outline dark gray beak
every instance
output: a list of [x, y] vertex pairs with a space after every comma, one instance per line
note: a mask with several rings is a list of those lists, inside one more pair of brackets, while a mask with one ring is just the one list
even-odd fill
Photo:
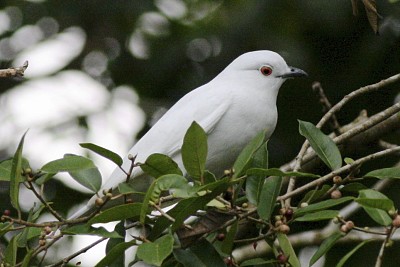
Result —
[[309, 75], [304, 71], [300, 69], [292, 67], [288, 67], [290, 68], [290, 72], [282, 74], [277, 77], [286, 78], [290, 78], [301, 77], [305, 77]]

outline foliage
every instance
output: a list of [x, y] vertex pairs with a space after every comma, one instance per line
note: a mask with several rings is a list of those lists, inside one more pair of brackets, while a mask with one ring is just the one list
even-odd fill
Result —
[[[91, 160], [82, 156], [68, 154], [63, 158], [49, 162], [37, 171], [32, 171], [27, 160], [22, 157], [24, 135], [12, 160], [0, 163], [3, 179], [11, 184], [10, 193], [14, 209], [21, 215], [16, 189], [21, 183], [34, 192], [41, 203], [40, 207], [33, 206], [28, 215], [11, 216], [9, 211], [4, 211], [0, 228], [0, 234], [8, 243], [1, 262], [7, 266], [26, 266], [43, 261], [50, 261], [42, 251], [49, 250], [56, 241], [67, 235], [95, 235], [115, 244], [96, 266], [106, 266], [120, 259], [128, 248], [137, 247], [136, 259], [157, 266], [183, 265], [190, 266], [195, 262], [200, 266], [225, 266], [229, 262], [245, 266], [272, 263], [289, 264], [293, 266], [300, 266], [296, 251], [292, 244], [293, 238], [290, 228], [321, 221], [333, 220], [339, 224], [317, 240], [321, 245], [309, 262], [311, 266], [351, 232], [358, 231], [379, 235], [376, 229], [370, 231], [348, 219], [341, 217], [339, 208], [353, 202], [357, 202], [385, 236], [387, 243], [400, 223], [394, 202], [382, 193], [364, 186], [360, 188], [360, 180], [368, 181], [373, 177], [381, 179], [398, 178], [399, 169], [395, 167], [385, 168], [370, 171], [356, 179], [352, 175], [361, 167], [360, 160], [346, 160], [343, 167], [339, 150], [334, 141], [309, 122], [299, 121], [299, 132], [307, 138], [317, 155], [331, 170], [326, 174], [291, 171], [268, 167], [268, 153], [263, 131], [258, 135], [243, 150], [234, 164], [235, 168], [219, 179], [206, 179], [207, 138], [200, 126], [194, 122], [187, 132], [182, 147], [185, 168], [189, 170], [189, 178], [184, 177], [183, 172], [173, 160], [165, 155], [153, 154], [142, 164], [132, 163], [131, 169], [140, 167], [147, 174], [155, 178], [146, 192], [142, 192], [142, 201], [137, 203], [127, 203], [108, 208], [104, 204], [120, 199], [124, 202], [133, 191], [127, 183], [119, 186], [122, 194], [108, 193], [96, 200], [97, 207], [90, 215], [75, 219], [65, 219], [58, 214], [37, 188], [46, 186], [58, 172], [67, 172], [75, 179], [95, 192], [100, 189], [97, 172], [83, 172], [97, 169]], [[95, 224], [129, 219], [139, 221], [142, 226], [150, 226], [146, 236], [133, 236], [134, 240], [127, 242], [117, 241], [125, 231], [121, 226], [110, 232], [101, 227], [94, 227]], [[296, 206], [284, 204], [293, 195], [284, 194], [285, 185], [284, 178], [288, 176], [327, 182], [322, 191], [317, 188], [308, 188], [307, 184], [299, 187], [296, 195], [304, 197]], [[239, 255], [242, 244], [253, 244], [254, 250], [263, 239], [273, 253], [265, 258], [253, 257], [249, 259]], [[82, 145], [122, 167], [121, 158], [114, 152], [93, 144]], [[185, 221], [201, 210], [206, 211], [196, 220], [213, 219], [217, 223], [204, 230], [200, 224]], [[255, 222], [258, 231], [239, 239], [239, 225]], [[340, 190], [352, 186], [360, 189], [357, 196], [329, 196], [329, 192], [338, 191], [343, 193], [355, 191]], [[37, 220], [43, 212], [51, 212], [58, 220], [38, 223]], [[371, 240], [360, 243], [338, 263], [342, 266], [355, 252]], [[228, 190], [234, 190], [231, 199], [224, 200], [222, 194]], [[176, 202], [167, 212], [162, 209], [171, 201]], [[222, 214], [231, 214], [221, 220]], [[334, 179], [324, 180], [327, 175]], [[55, 234], [56, 229], [62, 230]]]

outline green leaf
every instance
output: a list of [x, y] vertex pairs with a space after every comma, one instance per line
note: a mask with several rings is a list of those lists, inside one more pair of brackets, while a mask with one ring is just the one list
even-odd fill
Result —
[[[187, 207], [176, 214], [175, 212], [170, 214], [168, 213], [171, 217], [175, 218], [175, 222], [173, 223], [171, 227], [171, 231], [176, 231], [183, 224], [184, 220], [195, 213], [199, 210], [204, 208], [207, 204], [209, 202], [217, 196], [221, 194], [223, 192], [225, 192], [229, 184], [227, 183], [222, 183], [221, 185], [217, 187], [211, 192], [205, 195], [198, 198], [194, 198], [191, 202], [190, 200], [191, 198], [180, 201], [175, 208], [176, 208], [179, 212], [180, 208]], [[186, 200], [188, 200], [188, 202], [181, 203]], [[182, 203], [182, 206], [178, 205]], [[188, 207], [185, 205], [191, 205]]]
[[24, 141], [27, 132], [25, 132], [22, 137], [12, 160], [11, 172], [10, 175], [10, 197], [12, 206], [19, 211], [20, 210], [19, 201], [19, 188], [20, 184], [23, 180], [22, 174], [22, 153]]
[[354, 159], [347, 157], [345, 157], [344, 160], [345, 163], [348, 164], [353, 164], [354, 163]]
[[265, 176], [251, 176], [246, 179], [246, 196], [249, 202], [256, 205], [259, 201], [263, 186], [265, 180]]
[[81, 171], [82, 170], [95, 168], [96, 167], [90, 159], [81, 156], [69, 154], [66, 154], [63, 158], [52, 161], [44, 165], [41, 169], [44, 172], [50, 173], [67, 172]]
[[118, 166], [122, 166], [123, 162], [123, 160], [119, 155], [114, 152], [100, 146], [96, 145], [92, 143], [80, 143], [79, 145], [84, 148], [88, 149], [103, 157], [108, 159], [113, 162]]
[[173, 254], [176, 260], [177, 261], [185, 267], [190, 267], [194, 266], [199, 267], [208, 267], [189, 249], [174, 249], [173, 252]]
[[364, 175], [364, 177], [372, 177], [380, 179], [393, 178], [400, 179], [400, 168], [398, 167], [394, 167], [392, 168], [385, 168], [372, 171]]
[[151, 199], [153, 190], [156, 185], [153, 180], [153, 182], [148, 189], [148, 190], [143, 200], [140, 215], [140, 222], [143, 226], [144, 225], [146, 218], [146, 216], [148, 212]]
[[[389, 216], [387, 212], [381, 209], [366, 207], [367, 206], [362, 206], [363, 208], [370, 217], [376, 222], [381, 225], [386, 226], [391, 225], [392, 221], [391, 217]], [[359, 193], [359, 198], [384, 199], [388, 199], [385, 195], [375, 190], [369, 189], [364, 189], [366, 190], [361, 190]]]
[[217, 180], [216, 176], [212, 173], [206, 170], [203, 174], [204, 182], [205, 185], [208, 184], [216, 182]]
[[102, 223], [106, 223], [114, 221], [119, 221], [124, 220], [130, 218], [135, 218], [139, 217], [142, 205], [142, 203], [131, 203], [129, 204], [125, 204], [109, 208], [103, 211], [99, 214], [89, 220], [88, 224]]
[[217, 251], [215, 250], [214, 246], [205, 239], [202, 240], [195, 243], [190, 249], [196, 256], [204, 262], [206, 266], [212, 266], [214, 267], [225, 266], [225, 265], [221, 257]]
[[42, 185], [52, 178], [57, 174], [55, 173], [43, 173], [45, 172], [41, 173], [40, 177], [35, 180], [35, 183], [40, 186], [41, 185]]
[[18, 250], [17, 244], [17, 240], [19, 237], [19, 235], [14, 235], [16, 236], [12, 237], [7, 246], [4, 252], [4, 259], [3, 257], [4, 262], [9, 264], [10, 266], [14, 266], [16, 265], [17, 257], [17, 248]]
[[132, 194], [145, 195], [145, 193], [143, 192], [137, 191], [132, 184], [124, 182], [118, 184], [118, 192], [121, 194], [125, 195]]
[[358, 198], [354, 200], [364, 207], [380, 209], [388, 212], [389, 211], [395, 211], [395, 209], [393, 201], [390, 199], [385, 199], [365, 198]]
[[341, 197], [343, 198], [335, 199], [330, 199], [313, 204], [307, 206], [303, 208], [299, 208], [296, 212], [295, 210], [295, 216], [296, 218], [302, 215], [307, 213], [314, 212], [327, 209], [337, 205], [339, 205], [354, 199], [354, 197]]
[[182, 176], [174, 174], [168, 174], [164, 175], [153, 181], [152, 185], [149, 188], [144, 199], [140, 216], [140, 220], [143, 224], [148, 210], [148, 206], [150, 202], [157, 203], [162, 192], [171, 190], [173, 196], [182, 198], [186, 198], [192, 195], [193, 196], [195, 192], [191, 189], [193, 189], [188, 183], [187, 179]]
[[310, 261], [309, 266], [311, 266], [315, 263], [332, 248], [337, 241], [345, 235], [344, 233], [340, 232], [334, 232], [332, 235], [325, 239], [324, 240], [316, 252], [312, 257]]
[[235, 223], [231, 225], [228, 229], [227, 233], [224, 240], [223, 241], [221, 247], [221, 251], [226, 254], [230, 255], [232, 251], [234, 243], [234, 242], [238, 228], [238, 221], [235, 221]]
[[95, 228], [88, 225], [75, 225], [62, 230], [63, 235], [64, 234], [71, 235], [92, 235], [105, 237], [110, 238], [124, 238], [115, 232], [108, 232], [105, 228], [101, 227]]
[[265, 137], [265, 130], [256, 135], [252, 140], [241, 152], [233, 165], [234, 173], [233, 177], [235, 178], [239, 177], [246, 171], [251, 160], [254, 154], [265, 142], [264, 143]]
[[[259, 200], [265, 179], [265, 175], [250, 175], [246, 180], [246, 189], [245, 193], [247, 198], [249, 202], [255, 205], [259, 202]], [[267, 142], [255, 152], [251, 166], [255, 168], [268, 168], [268, 157]]]
[[0, 181], [10, 181], [10, 177], [11, 171], [12, 160], [10, 158], [9, 160], [5, 160], [1, 162], [0, 163]]
[[[0, 163], [0, 181], [10, 181], [11, 172], [12, 168], [12, 163], [13, 159], [11, 158], [12, 159], [5, 160], [1, 162]], [[26, 158], [22, 158], [22, 170], [27, 169], [25, 168], [30, 168], [28, 160]]]
[[13, 226], [14, 225], [8, 222], [4, 222], [6, 223], [0, 223], [0, 238], [4, 236], [3, 235], [9, 231], [9, 230], [14, 229]]
[[[107, 256], [105, 258], [109, 257], [113, 258], [113, 261], [108, 263], [107, 267], [117, 267], [124, 266], [125, 259], [124, 250], [119, 250], [118, 252], [120, 253], [116, 253], [113, 249], [117, 246], [123, 243], [125, 243], [125, 239], [115, 238], [110, 238], [107, 242], [106, 247], [106, 251], [105, 251]], [[116, 232], [120, 235], [122, 236], [126, 236], [126, 231], [124, 225], [125, 225], [125, 221], [121, 221], [115, 226], [114, 231]], [[131, 243], [136, 244], [136, 240]], [[110, 253], [114, 254], [110, 257], [109, 255]]]
[[39, 217], [41, 213], [42, 215], [43, 210], [47, 209], [45, 208], [47, 207], [43, 204], [41, 204], [39, 208], [33, 213], [32, 218], [32, 222], [36, 222], [36, 221]]
[[166, 155], [156, 153], [151, 155], [146, 159], [145, 163], [140, 165], [140, 168], [147, 174], [155, 178], [157, 178], [163, 175], [170, 174], [172, 174], [183, 175], [176, 162]]
[[295, 221], [303, 221], [301, 222], [310, 221], [317, 221], [333, 219], [339, 215], [339, 211], [335, 210], [323, 210], [312, 213], [308, 213], [303, 216], [299, 217], [296, 218]]
[[42, 171], [47, 173], [54, 174], [60, 172], [68, 172], [72, 178], [85, 187], [94, 192], [100, 191], [102, 180], [101, 175], [97, 168], [91, 160], [87, 158], [81, 156], [70, 154], [65, 154], [64, 158], [55, 160], [48, 163], [44, 165], [41, 169]]
[[27, 267], [31, 266], [30, 263], [32, 256], [35, 251], [35, 250], [32, 249], [27, 251], [29, 252], [27, 253], [26, 254], [22, 262], [22, 263], [21, 267]]
[[75, 182], [76, 181], [88, 189], [95, 193], [99, 191], [101, 187], [102, 179], [101, 175], [97, 167], [94, 168], [86, 169], [78, 171], [69, 172], [70, 176], [74, 178]]
[[205, 167], [208, 150], [207, 140], [207, 136], [205, 132], [202, 128], [198, 123], [194, 121], [189, 128], [185, 134], [181, 151], [183, 164], [188, 174], [194, 178], [199, 179], [202, 177], [205, 170]]
[[373, 239], [367, 240], [366, 240], [357, 245], [356, 247], [349, 252], [343, 257], [341, 259], [337, 265], [335, 266], [338, 267], [343, 267], [347, 260], [358, 250], [367, 243], [368, 243], [374, 240]]
[[360, 183], [355, 182], [351, 182], [353, 183], [345, 184], [340, 190], [340, 191], [347, 192], [352, 192], [357, 193], [361, 190], [362, 190], [369, 188]]
[[[25, 247], [27, 245], [29, 232], [33, 230], [35, 228], [29, 227], [25, 228], [24, 228], [22, 232], [21, 232], [17, 241], [17, 246], [23, 248], [21, 247]], [[29, 212], [27, 221], [29, 222], [33, 222], [32, 219], [34, 211], [34, 207], [32, 207]]]
[[12, 159], [8, 159], [10, 160], [5, 160], [1, 162], [0, 163], [0, 181], [10, 181], [10, 177], [12, 166]]
[[308, 177], [317, 178], [321, 176], [313, 174], [309, 173], [295, 172], [284, 172], [277, 168], [264, 169], [258, 168], [252, 168], [247, 170], [246, 174], [249, 175], [269, 176], [279, 176], [283, 177], [288, 176], [304, 177]]
[[145, 262], [149, 264], [157, 266], [161, 266], [162, 262], [171, 254], [173, 249], [174, 239], [170, 233], [161, 237], [153, 242], [144, 243], [140, 244], [137, 250], [137, 257], [141, 259]]
[[313, 203], [314, 202], [325, 195], [331, 187], [330, 185], [325, 185], [327, 184], [323, 185], [321, 189], [312, 190], [307, 192], [303, 198], [299, 203], [303, 203], [304, 202], [309, 203]]
[[135, 245], [136, 245], [136, 240], [132, 240], [134, 241], [127, 242], [123, 242], [116, 245], [110, 250], [109, 250], [104, 258], [99, 262], [94, 266], [96, 267], [108, 267], [112, 264], [117, 260], [117, 258], [121, 257], [125, 251], [127, 249]]
[[301, 267], [300, 261], [299, 261], [291, 244], [286, 234], [278, 233], [277, 236], [278, 241], [281, 248], [284, 253], [288, 258], [288, 263], [289, 261], [290, 266], [295, 267]]
[[268, 145], [268, 141], [266, 141], [254, 154], [251, 166], [255, 168], [268, 168], [269, 162]]
[[210, 201], [223, 192], [225, 192], [229, 185], [227, 177], [218, 181], [210, 185], [204, 186], [201, 188], [207, 188], [212, 191], [202, 196], [197, 196], [182, 200], [173, 208], [166, 213], [176, 220], [172, 222], [168, 219], [164, 217], [160, 217], [156, 222], [148, 238], [150, 240], [157, 238], [164, 230], [172, 224], [171, 231], [174, 232], [179, 228], [188, 217], [194, 214], [199, 210], [203, 209]]
[[342, 158], [340, 152], [338, 148], [331, 138], [326, 135], [319, 129], [312, 124], [312, 123], [299, 120], [299, 130], [300, 134], [307, 138], [311, 146], [319, 157], [331, 170], [335, 170], [339, 169], [342, 165]]
[[28, 231], [27, 240], [33, 240], [31, 239], [35, 238], [39, 237], [41, 233], [41, 229], [39, 228], [31, 227], [29, 233]]
[[282, 177], [278, 176], [274, 176], [267, 178], [264, 183], [259, 201], [257, 204], [257, 211], [261, 219], [266, 220], [264, 221], [269, 221], [272, 213], [274, 209], [277, 197], [278, 197], [281, 189], [282, 183]]

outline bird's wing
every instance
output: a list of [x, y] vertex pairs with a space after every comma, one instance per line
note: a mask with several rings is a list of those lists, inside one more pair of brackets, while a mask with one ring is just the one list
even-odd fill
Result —
[[145, 160], [151, 153], [162, 153], [172, 157], [179, 151], [185, 134], [191, 123], [195, 121], [200, 124], [207, 134], [210, 134], [219, 121], [223, 116], [227, 110], [229, 105], [229, 101], [221, 101], [221, 97], [217, 97], [214, 91], [208, 86], [203, 86], [191, 92], [185, 96], [172, 107], [138, 142], [129, 152], [133, 155], [138, 155], [138, 159]]
[[[187, 94], [172, 107], [130, 150], [128, 154], [137, 155], [136, 162], [144, 162], [152, 153], [160, 153], [168, 155], [176, 161], [181, 168], [183, 167], [180, 152], [184, 136], [191, 123], [195, 120], [204, 130], [208, 136], [229, 108], [229, 95], [221, 96], [211, 83], [209, 83], [198, 88]], [[126, 179], [126, 175], [117, 167], [112, 174], [107, 179], [99, 192], [100, 194], [105, 189], [115, 188]], [[96, 195], [87, 204], [87, 205], [73, 215], [72, 218], [76, 218], [87, 212], [93, 207]], [[134, 168], [131, 179], [139, 176], [143, 174], [141, 168]], [[125, 170], [129, 169], [131, 161], [126, 157], [122, 166]]]

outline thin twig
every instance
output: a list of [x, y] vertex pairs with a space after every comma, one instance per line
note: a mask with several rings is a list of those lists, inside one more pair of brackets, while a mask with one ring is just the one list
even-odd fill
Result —
[[335, 176], [346, 172], [351, 170], [355, 166], [357, 166], [371, 160], [386, 156], [390, 154], [399, 152], [400, 150], [400, 146], [396, 146], [398, 147], [388, 149], [374, 153], [354, 161], [352, 164], [348, 164], [322, 177], [312, 181], [308, 183], [303, 186], [298, 188], [279, 197], [278, 198], [277, 200], [285, 200], [292, 197], [293, 196], [299, 194], [316, 186], [330, 180], [331, 179]]
[[87, 246], [78, 251], [63, 259], [58, 262], [48, 266], [46, 267], [52, 267], [63, 266], [74, 258], [86, 252], [90, 249], [107, 239], [109, 238], [107, 237], [103, 237], [98, 240]]
[[381, 88], [391, 84], [400, 80], [400, 74], [396, 74], [386, 79], [380, 81], [380, 82], [363, 87], [355, 91], [354, 91], [347, 95], [331, 109], [327, 112], [319, 122], [317, 125], [318, 128], [320, 128], [332, 117], [334, 113], [338, 112], [341, 108], [351, 100], [354, 98], [366, 93], [369, 93], [380, 89]]
[[[43, 251], [45, 251], [55, 243], [60, 240], [63, 236], [62, 233], [61, 235], [54, 237], [53, 238], [50, 242], [46, 243], [46, 245], [44, 246], [38, 246], [35, 250], [31, 257], [32, 259], [36, 257], [37, 255]], [[19, 266], [23, 264], [22, 263], [18, 265]]]
[[60, 221], [62, 222], [65, 221], [63, 217], [60, 215], [59, 215], [57, 211], [53, 209], [45, 199], [38, 193], [33, 184], [28, 178], [27, 181], [29, 185], [28, 189], [30, 189], [35, 195], [43, 205], [45, 205], [47, 209], [48, 209], [50, 213]]
[[400, 111], [400, 102], [399, 102], [384, 110], [374, 115], [368, 119], [368, 120], [361, 124], [357, 126], [337, 137], [332, 140], [337, 144], [341, 144], [345, 141], [354, 136], [362, 132], [387, 119]]
[[383, 256], [385, 249], [386, 248], [388, 243], [389, 243], [391, 238], [397, 229], [393, 226], [391, 226], [387, 234], [386, 238], [383, 242], [380, 250], [378, 255], [375, 267], [380, 267], [382, 266]]
[[244, 239], [234, 240], [235, 245], [236, 244], [245, 243], [253, 243], [260, 240], [264, 240], [266, 237], [271, 236], [272, 232], [268, 232], [268, 233], [260, 235], [256, 237]]
[[7, 220], [13, 223], [20, 224], [18, 225], [23, 225], [26, 227], [33, 227], [42, 228], [48, 226], [52, 227], [57, 226], [63, 225], [65, 223], [57, 221], [53, 221], [42, 223], [36, 223], [30, 222], [20, 219], [13, 218], [9, 216], [3, 215], [2, 215], [1, 219]]
[[[331, 103], [330, 102], [326, 96], [320, 82], [315, 82], [312, 84], [312, 88], [314, 92], [318, 94], [319, 100], [323, 107], [323, 112], [325, 113], [329, 111], [332, 107]], [[333, 114], [330, 120], [330, 123], [331, 129], [336, 135], [340, 135], [341, 134], [340, 129], [340, 125], [337, 119], [335, 114]]]
[[0, 76], [1, 78], [6, 77], [20, 77], [24, 76], [24, 73], [28, 66], [28, 61], [25, 61], [23, 65], [19, 67], [5, 69], [1, 69], [0, 72]]
[[379, 140], [378, 143], [379, 146], [383, 149], [393, 148], [397, 146], [397, 145], [387, 142], [383, 140]]
[[158, 205], [154, 204], [152, 205], [158, 212], [159, 210], [160, 214], [172, 222], [175, 222], [175, 219], [162, 210]]

